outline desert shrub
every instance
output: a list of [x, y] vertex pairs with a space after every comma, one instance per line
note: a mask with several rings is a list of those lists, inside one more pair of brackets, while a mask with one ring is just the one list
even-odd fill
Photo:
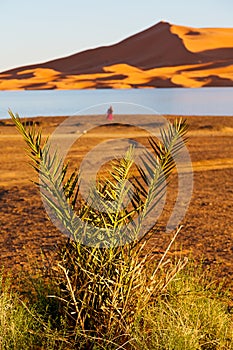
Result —
[[[180, 260], [175, 267], [170, 268], [166, 257], [168, 249], [160, 261], [156, 263], [148, 276], [149, 267], [152, 266], [153, 256], [148, 251], [142, 259], [142, 251], [145, 245], [145, 234], [142, 240], [139, 234], [144, 219], [148, 219], [152, 210], [163, 197], [167, 179], [175, 167], [175, 159], [183, 145], [183, 138], [187, 130], [186, 122], [180, 119], [169, 125], [167, 130], [161, 130], [162, 143], [154, 139], [150, 139], [150, 143], [153, 150], [154, 157], [149, 152], [145, 155], [144, 168], [137, 166], [137, 170], [140, 176], [140, 180], [131, 174], [131, 169], [134, 164], [133, 149], [129, 149], [123, 157], [114, 161], [108, 179], [99, 180], [95, 189], [90, 189], [89, 197], [91, 201], [78, 203], [79, 195], [79, 173], [75, 170], [68, 176], [68, 165], [63, 165], [56, 149], [51, 154], [49, 142], [42, 143], [41, 133], [33, 126], [27, 127], [21, 122], [19, 117], [10, 112], [12, 118], [27, 144], [32, 164], [35, 169], [40, 175], [40, 190], [49, 208], [61, 227], [70, 237], [66, 245], [61, 249], [59, 260], [55, 268], [51, 270], [51, 279], [58, 288], [54, 297], [60, 302], [60, 310], [68, 319], [74, 337], [80, 336], [86, 339], [85, 349], [92, 348], [98, 344], [102, 345], [110, 349], [118, 344], [126, 344], [130, 342], [130, 326], [133, 322], [136, 314], [142, 310], [158, 295], [163, 291], [186, 262]], [[131, 208], [125, 208], [123, 204], [130, 196], [131, 202]]]
[[[40, 175], [40, 191], [53, 217], [62, 231], [70, 237], [60, 250], [57, 261], [49, 271], [50, 283], [54, 288], [48, 297], [56, 299], [56, 309], [60, 320], [65, 320], [67, 329], [65, 333], [71, 347], [75, 346], [81, 349], [147, 349], [220, 349], [222, 338], [226, 344], [228, 335], [227, 328], [230, 323], [229, 316], [222, 305], [205, 294], [200, 297], [196, 290], [192, 293], [174, 292], [178, 286], [177, 282], [181, 278], [180, 272], [187, 263], [187, 259], [179, 259], [174, 263], [166, 256], [180, 229], [178, 229], [161, 259], [157, 261], [150, 251], [145, 249], [149, 238], [148, 233], [140, 237], [143, 220], [150, 218], [151, 211], [160, 201], [164, 194], [167, 179], [175, 167], [175, 159], [181, 149], [187, 129], [186, 123], [178, 119], [165, 130], [161, 131], [162, 142], [150, 138], [151, 147], [154, 153], [154, 158], [150, 153], [146, 154], [143, 167], [136, 166], [139, 178], [132, 174], [132, 167], [135, 167], [133, 147], [129, 149], [121, 159], [116, 159], [112, 164], [108, 178], [98, 180], [96, 187], [90, 189], [88, 204], [79, 195], [79, 173], [75, 170], [69, 174], [67, 164], [63, 165], [56, 149], [52, 154], [47, 140], [42, 144], [41, 132], [33, 126], [26, 127], [17, 115], [10, 113], [17, 128], [26, 142], [33, 167]], [[125, 208], [124, 204], [130, 197], [130, 205]]]

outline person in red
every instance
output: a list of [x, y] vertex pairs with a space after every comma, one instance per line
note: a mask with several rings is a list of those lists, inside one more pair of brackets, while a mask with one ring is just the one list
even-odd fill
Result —
[[107, 111], [107, 120], [112, 121], [113, 119], [113, 110], [112, 106], [110, 106]]

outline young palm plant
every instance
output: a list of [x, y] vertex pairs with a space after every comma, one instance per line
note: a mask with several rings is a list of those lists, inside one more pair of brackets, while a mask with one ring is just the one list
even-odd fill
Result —
[[[167, 179], [175, 167], [175, 159], [183, 145], [187, 129], [187, 123], [180, 119], [169, 125], [167, 130], [161, 130], [162, 143], [153, 138], [149, 139], [153, 154], [146, 152], [142, 166], [135, 166], [133, 148], [129, 148], [123, 158], [114, 160], [109, 175], [106, 179], [99, 179], [95, 187], [90, 189], [88, 202], [83, 201], [79, 193], [79, 174], [76, 169], [68, 176], [68, 164], [63, 165], [57, 151], [51, 152], [48, 140], [42, 142], [41, 131], [34, 126], [26, 127], [17, 115], [9, 111], [10, 115], [17, 129], [26, 142], [32, 166], [40, 176], [39, 188], [46, 204], [50, 209], [52, 215], [59, 228], [69, 236], [67, 242], [59, 254], [59, 260], [51, 275], [58, 288], [56, 295], [52, 296], [59, 300], [61, 312], [68, 317], [73, 336], [78, 341], [85, 339], [84, 349], [116, 348], [118, 343], [123, 349], [133, 345], [134, 340], [130, 338], [130, 331], [135, 318], [157, 295], [163, 291], [176, 274], [184, 265], [186, 261], [178, 261], [175, 267], [171, 268], [165, 259], [173, 239], [160, 261], [152, 263], [153, 258], [149, 251], [143, 254], [146, 242], [145, 237], [148, 232], [141, 234], [144, 221], [149, 217], [154, 208], [160, 201], [164, 194]], [[148, 275], [148, 266], [154, 266]]]

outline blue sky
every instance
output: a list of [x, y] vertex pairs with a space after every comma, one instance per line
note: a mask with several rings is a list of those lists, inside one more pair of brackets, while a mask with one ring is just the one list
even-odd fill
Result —
[[127, 37], [151, 26], [162, 20], [177, 24], [198, 27], [233, 27], [233, 0], [194, 0], [190, 1], [182, 0], [98, 0], [0, 0], [0, 71], [24, 65], [42, 62], [100, 46], [113, 44]]

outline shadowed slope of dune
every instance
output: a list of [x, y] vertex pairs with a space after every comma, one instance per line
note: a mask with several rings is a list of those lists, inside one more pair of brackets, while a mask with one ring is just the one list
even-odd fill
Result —
[[0, 73], [0, 90], [23, 89], [64, 89], [107, 88], [166, 87], [191, 87], [214, 86], [233, 86], [233, 29], [229, 28], [200, 29], [171, 25], [165, 22], [160, 22], [150, 28], [132, 36], [114, 45], [89, 50], [66, 57], [39, 64], [22, 67]]

